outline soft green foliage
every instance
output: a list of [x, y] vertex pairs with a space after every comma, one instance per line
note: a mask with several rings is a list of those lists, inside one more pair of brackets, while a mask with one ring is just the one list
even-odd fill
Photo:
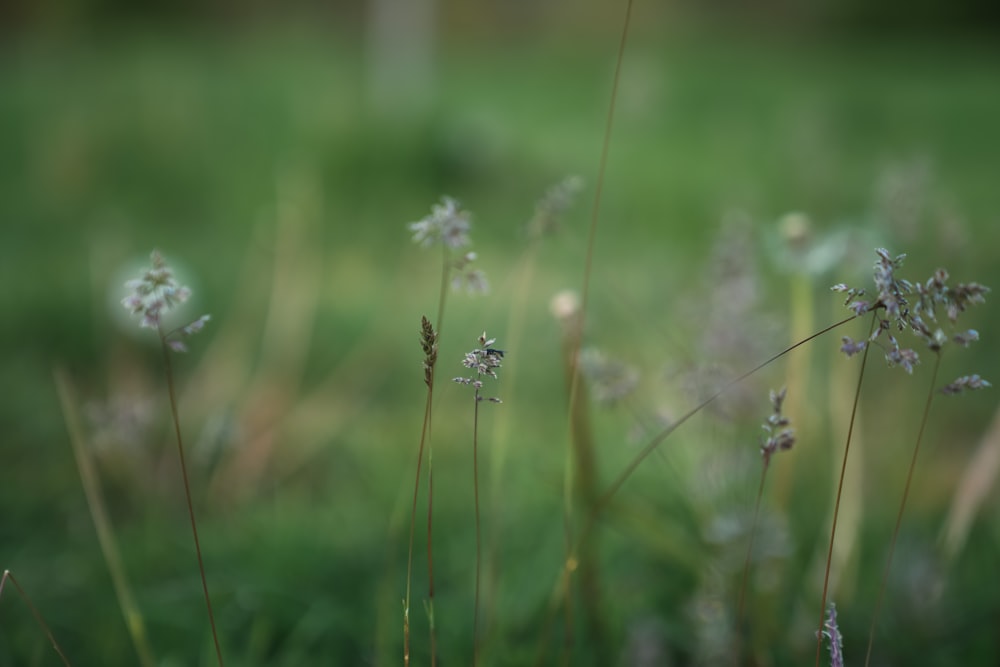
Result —
[[[85, 44], [26, 39], [4, 45], [0, 58], [0, 304], [4, 317], [0, 371], [0, 568], [13, 570], [75, 664], [133, 664], [134, 657], [86, 507], [50, 377], [53, 362], [67, 365], [81, 389], [107, 501], [153, 649], [164, 665], [214, 664], [174, 469], [158, 350], [113, 327], [124, 269], [154, 246], [186, 266], [199, 309], [213, 312], [212, 326], [174, 362], [204, 554], [223, 646], [232, 665], [401, 664], [401, 614], [410, 498], [425, 388], [416, 323], [434, 307], [440, 263], [411, 244], [404, 226], [447, 192], [475, 213], [476, 246], [493, 291], [487, 298], [452, 295], [439, 359], [460, 360], [470, 332], [489, 330], [507, 346], [510, 302], [536, 199], [566, 174], [581, 174], [586, 188], [555, 238], [544, 240], [522, 318], [525, 335], [507, 354], [497, 390], [505, 404], [480, 416], [484, 542], [482, 664], [531, 664], [544, 631], [547, 605], [563, 561], [561, 497], [567, 405], [557, 326], [546, 311], [553, 293], [579, 286], [587, 212], [607, 101], [615, 35], [563, 43], [445, 42], [430, 112], [383, 119], [364, 109], [360, 45], [306, 33], [293, 37], [118, 37]], [[868, 281], [874, 246], [905, 249], [914, 276], [945, 266], [956, 279], [998, 286], [1000, 52], [965, 42], [820, 44], [744, 38], [687, 39], [643, 29], [628, 50], [595, 259], [586, 341], [644, 371], [630, 410], [595, 408], [591, 416], [603, 485], [621, 471], [658, 421], [687, 411], [701, 384], [710, 388], [788, 345], [792, 281], [806, 281], [817, 329], [842, 316], [829, 284]], [[757, 411], [768, 386], [786, 385], [785, 365], [776, 364], [715, 412], [692, 419], [635, 473], [599, 524], [604, 613], [613, 655], [627, 654], [643, 636], [662, 643], [679, 664], [710, 659], [736, 600], [759, 469]], [[993, 389], [942, 401], [935, 407], [889, 584], [876, 650], [886, 664], [996, 664], [994, 570], [1000, 556], [1000, 513], [988, 504], [954, 559], [943, 556], [937, 540], [960, 478], [997, 404]], [[798, 444], [771, 465], [747, 601], [752, 634], [744, 643], [777, 665], [805, 664], [811, 657], [813, 604], [842, 426], [835, 403], [850, 399], [857, 367], [839, 357], [839, 333], [800, 351], [811, 372], [808, 386], [787, 384]], [[834, 598], [848, 657], [864, 639], [924, 390], [877, 368], [863, 394], [855, 525], [839, 529], [857, 537]], [[443, 664], [462, 664], [470, 653], [474, 551], [469, 410], [465, 388], [439, 381], [434, 415], [436, 620]], [[777, 219], [792, 210], [807, 211], [817, 237], [849, 235], [849, 252], [820, 279], [776, 263]], [[57, 664], [23, 605], [6, 593], [0, 601], [0, 664]], [[984, 340], [947, 356], [941, 374], [997, 379], [998, 310], [983, 306], [967, 315]], [[723, 244], [734, 210], [750, 221], [738, 255], [748, 261], [753, 290], [729, 283]], [[413, 665], [427, 665], [424, 569], [415, 567]], [[488, 449], [503, 441], [507, 457], [501, 488], [492, 488]]]

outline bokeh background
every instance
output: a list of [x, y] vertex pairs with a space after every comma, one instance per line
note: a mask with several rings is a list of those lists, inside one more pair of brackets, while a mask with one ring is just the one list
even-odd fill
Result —
[[[838, 355], [839, 335], [865, 335], [857, 322], [764, 369], [670, 437], [624, 486], [598, 526], [585, 589], [574, 592], [573, 633], [551, 605], [565, 557], [563, 488], [569, 444], [563, 329], [549, 311], [554, 294], [582, 289], [587, 239], [625, 3], [592, 1], [144, 2], [67, 0], [0, 5], [0, 424], [0, 568], [12, 570], [75, 665], [140, 664], [97, 537], [67, 425], [75, 420], [106, 505], [155, 665], [215, 664], [174, 450], [162, 361], [155, 336], [122, 317], [123, 284], [157, 247], [196, 293], [183, 318], [211, 312], [212, 322], [174, 362], [206, 566], [227, 662], [238, 665], [400, 665], [408, 531], [424, 396], [419, 318], [437, 312], [440, 253], [413, 245], [406, 227], [447, 194], [472, 212], [474, 248], [493, 288], [488, 296], [450, 295], [441, 342], [439, 379], [448, 380], [484, 328], [508, 353], [497, 389], [505, 403], [483, 407], [479, 432], [485, 536], [482, 664], [668, 665], [733, 663], [734, 612], [761, 467], [758, 450], [769, 389], [786, 385], [799, 444], [773, 461], [763, 499], [742, 641], [746, 665], [792, 665], [812, 660], [832, 500], [859, 363]], [[586, 421], [596, 464], [592, 491], [604, 490], [650, 437], [726, 380], [845, 314], [832, 283], [869, 285], [875, 246], [908, 253], [905, 275], [917, 281], [944, 265], [956, 280], [1000, 285], [1000, 47], [997, 5], [985, 2], [660, 3], [636, 1], [622, 71], [592, 268], [587, 326]], [[1000, 663], [1000, 521], [995, 480], [1000, 459], [994, 392], [935, 399], [879, 622], [872, 665], [992, 665]], [[860, 662], [931, 374], [929, 352], [911, 377], [873, 356], [864, 388], [835, 550], [833, 587], [849, 664]], [[441, 381], [434, 412], [436, 618], [440, 664], [470, 663], [475, 539], [472, 510], [472, 410], [467, 388]], [[0, 665], [60, 665], [23, 600], [8, 586], [0, 599]], [[945, 354], [939, 384], [972, 372], [997, 381], [999, 315], [990, 301], [966, 316], [983, 341]], [[425, 487], [421, 489], [414, 565], [413, 664], [428, 664]], [[552, 236], [539, 241], [526, 231], [546, 190], [575, 175], [583, 185]], [[579, 530], [589, 489], [578, 486], [573, 519]]]

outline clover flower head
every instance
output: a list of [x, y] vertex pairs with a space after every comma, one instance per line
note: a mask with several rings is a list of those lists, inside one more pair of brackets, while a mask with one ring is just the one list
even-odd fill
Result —
[[203, 329], [205, 324], [210, 320], [210, 315], [203, 315], [190, 323], [167, 333], [162, 333], [162, 316], [170, 310], [186, 302], [191, 297], [191, 289], [177, 282], [172, 270], [158, 251], [154, 250], [151, 254], [151, 267], [145, 270], [141, 277], [127, 281], [125, 285], [129, 290], [129, 294], [120, 302], [131, 315], [141, 315], [140, 327], [151, 328], [158, 331], [170, 347], [179, 352], [186, 351], [186, 345], [178, 338], [192, 335]]

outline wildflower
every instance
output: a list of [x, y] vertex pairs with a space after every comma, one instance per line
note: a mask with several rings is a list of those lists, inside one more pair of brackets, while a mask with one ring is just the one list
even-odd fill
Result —
[[[506, 352], [492, 347], [496, 340], [492, 338], [488, 339], [485, 332], [478, 339], [479, 347], [465, 354], [461, 364], [474, 372], [474, 376], [453, 378], [453, 382], [473, 386], [476, 391], [476, 401], [485, 400], [479, 393], [483, 386], [483, 377], [498, 379], [496, 370], [502, 366], [502, 361]], [[501, 399], [494, 397], [485, 399], [495, 403], [502, 403]]]
[[205, 324], [210, 320], [210, 315], [203, 315], [186, 325], [165, 333], [162, 330], [162, 316], [170, 310], [186, 302], [191, 297], [191, 289], [178, 283], [172, 271], [158, 251], [154, 250], [151, 255], [151, 268], [147, 269], [140, 278], [130, 280], [124, 284], [131, 291], [120, 303], [133, 315], [142, 315], [140, 327], [156, 329], [166, 344], [176, 351], [181, 352], [186, 351], [186, 345], [177, 337], [187, 337], [203, 329]]

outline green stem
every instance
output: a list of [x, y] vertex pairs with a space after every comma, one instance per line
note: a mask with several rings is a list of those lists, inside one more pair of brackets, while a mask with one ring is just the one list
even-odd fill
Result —
[[101, 489], [97, 472], [85, 441], [76, 402], [69, 380], [64, 372], [57, 368], [54, 374], [60, 401], [90, 514], [94, 523], [100, 547], [109, 571], [119, 604], [140, 663], [144, 667], [153, 667], [155, 661], [146, 635], [143, 616], [133, 597], [126, 575], [120, 552]]
[[[867, 360], [871, 346], [870, 344], [865, 346], [853, 401], [845, 447], [838, 484], [830, 535], [821, 600], [815, 659], [815, 666], [819, 667], [822, 644], [824, 624], [827, 612], [826, 605], [837, 524], [845, 476], [852, 438]], [[873, 313], [872, 322], [868, 337], [870, 337], [877, 323], [877, 315]]]

